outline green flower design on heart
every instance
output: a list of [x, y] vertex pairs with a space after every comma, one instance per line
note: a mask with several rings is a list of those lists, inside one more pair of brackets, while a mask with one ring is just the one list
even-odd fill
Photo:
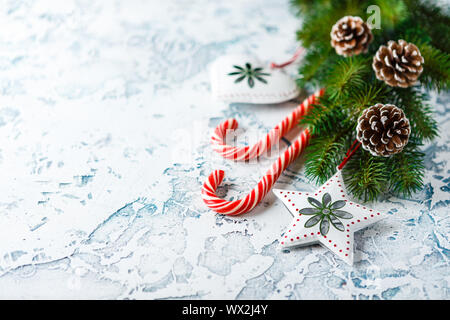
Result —
[[307, 198], [308, 202], [314, 207], [310, 208], [305, 208], [298, 211], [302, 214], [307, 215], [313, 215], [313, 217], [309, 218], [306, 222], [304, 226], [307, 228], [313, 227], [320, 222], [320, 226], [319, 228], [322, 235], [326, 235], [330, 228], [330, 224], [338, 230], [343, 232], [345, 228], [339, 218], [344, 219], [350, 219], [354, 216], [348, 212], [339, 209], [343, 208], [346, 204], [345, 200], [340, 200], [333, 202], [329, 193], [325, 193], [322, 198], [322, 202], [319, 201], [311, 197]]
[[266, 76], [270, 76], [270, 73], [267, 73], [263, 72], [263, 68], [259, 67], [253, 69], [250, 63], [246, 63], [244, 68], [243, 67], [236, 65], [233, 66], [236, 70], [227, 74], [230, 76], [239, 76], [235, 79], [234, 83], [238, 83], [242, 81], [247, 78], [247, 82], [250, 88], [253, 88], [255, 84], [255, 79], [265, 84], [267, 84], [267, 80], [263, 78]]

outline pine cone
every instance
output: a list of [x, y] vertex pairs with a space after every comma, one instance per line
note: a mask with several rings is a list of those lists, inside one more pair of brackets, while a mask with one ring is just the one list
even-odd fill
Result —
[[367, 52], [368, 46], [372, 40], [373, 36], [369, 27], [360, 17], [354, 16], [346, 16], [337, 21], [336, 23], [332, 28], [330, 35], [331, 37], [331, 44], [339, 55], [347, 56], [357, 55], [363, 52]]
[[403, 110], [393, 105], [387, 104], [377, 104], [364, 110], [358, 120], [357, 133], [357, 140], [362, 143], [363, 148], [375, 156], [389, 156], [402, 151], [408, 140], [411, 131], [409, 121], [405, 116]]
[[375, 56], [374, 56], [372, 65], [378, 79], [386, 82], [388, 85], [406, 88], [414, 84], [417, 80], [423, 70], [422, 64], [425, 62], [418, 48], [413, 44], [402, 40], [398, 40], [398, 43], [394, 41], [389, 41], [387, 46], [380, 46]]

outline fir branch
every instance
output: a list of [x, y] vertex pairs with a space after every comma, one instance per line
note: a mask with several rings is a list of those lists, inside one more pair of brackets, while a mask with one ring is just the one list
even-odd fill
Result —
[[352, 91], [361, 89], [365, 83], [364, 76], [370, 72], [370, 66], [368, 62], [368, 58], [358, 56], [345, 59], [344, 58], [340, 60], [332, 67], [330, 69], [325, 85], [332, 99], [338, 100], [348, 95]]
[[430, 107], [426, 102], [428, 97], [425, 93], [421, 93], [418, 88], [414, 87], [408, 88], [396, 88], [392, 90], [393, 95], [387, 100], [391, 103], [403, 109], [407, 117], [410, 121], [412, 131], [411, 135], [420, 141], [425, 140], [431, 140], [437, 136], [438, 136], [438, 130], [436, 121], [432, 118], [432, 111]]
[[309, 112], [301, 119], [299, 124], [303, 126], [308, 127], [312, 135], [319, 135], [326, 134], [337, 127], [341, 123], [345, 122], [346, 116], [342, 111], [342, 110], [331, 101], [329, 96], [330, 95], [326, 94], [320, 98], [317, 104], [313, 105]]
[[426, 34], [430, 40], [430, 44], [443, 52], [450, 52], [450, 24], [449, 7], [441, 8], [431, 1], [411, 0], [404, 0], [409, 12], [411, 13], [409, 24], [407, 23], [410, 27], [408, 31], [409, 33], [422, 34], [422, 35]]
[[356, 153], [344, 167], [343, 174], [346, 185], [348, 189], [355, 197], [364, 201], [365, 202], [369, 202], [375, 200], [382, 193], [386, 191], [388, 183], [387, 172], [384, 158], [371, 156], [368, 152], [362, 150]]
[[417, 44], [431, 44], [432, 40], [431, 36], [429, 34], [425, 29], [418, 27], [417, 21], [414, 20], [414, 17], [410, 17], [404, 21], [398, 28], [397, 33], [398, 31], [398, 38]]
[[442, 90], [448, 90], [450, 87], [450, 54], [445, 53], [434, 47], [428, 44], [423, 43], [417, 45], [424, 59], [424, 67], [423, 72], [419, 78], [420, 82], [428, 89], [436, 89], [438, 92]]
[[305, 164], [305, 173], [308, 179], [312, 180], [319, 184], [323, 183], [336, 172], [336, 168], [342, 160], [349, 145], [346, 138], [348, 130], [344, 129], [336, 130], [335, 128], [334, 133], [327, 135], [316, 136], [307, 148], [307, 156]]
[[409, 197], [415, 192], [419, 190], [423, 187], [424, 166], [423, 164], [424, 154], [418, 150], [419, 145], [416, 142], [410, 141], [403, 151], [389, 158], [387, 165], [388, 165], [390, 172], [389, 178], [390, 190], [397, 195]]
[[310, 131], [312, 135], [320, 135], [324, 132], [329, 131], [332, 127], [334, 123], [333, 118], [333, 110], [328, 108], [321, 104], [315, 104], [305, 116], [300, 120], [299, 124], [302, 126], [307, 127]]
[[[424, 70], [419, 79], [421, 86], [427, 89], [448, 90], [450, 74], [449, 52], [450, 48], [450, 19], [447, 11], [423, 0], [344, 0], [340, 1], [324, 0], [291, 0], [293, 4], [303, 16], [303, 26], [297, 34], [304, 47], [309, 49], [307, 54], [299, 71], [302, 77], [298, 82], [302, 87], [308, 87], [312, 81], [318, 86], [326, 88], [326, 94], [320, 100], [320, 105], [315, 106], [300, 123], [309, 127], [314, 137], [307, 151], [305, 167], [307, 177], [320, 183], [324, 182], [334, 173], [354, 135], [357, 118], [364, 109], [377, 103], [391, 103], [403, 109], [410, 122], [412, 130], [409, 143], [402, 152], [389, 158], [375, 157], [363, 150], [357, 152], [344, 168], [344, 175], [349, 189], [356, 197], [365, 201], [373, 201], [383, 192], [390, 191], [399, 195], [410, 195], [422, 186], [423, 168], [423, 155], [417, 147], [425, 140], [431, 140], [438, 135], [437, 123], [433, 118], [427, 95], [421, 91], [419, 86], [407, 88], [393, 88], [376, 79], [371, 66], [373, 56], [380, 46], [386, 44], [390, 40], [404, 39], [417, 45], [424, 59]], [[345, 58], [337, 55], [330, 44], [330, 30], [339, 19], [347, 15], [366, 17], [366, 8], [373, 3], [381, 8], [382, 30], [372, 30], [374, 38], [367, 55]]]
[[306, 49], [318, 43], [329, 43], [329, 34], [332, 27], [338, 19], [344, 16], [351, 15], [361, 16], [367, 6], [363, 5], [365, 1], [350, 0], [332, 1], [314, 1], [314, 5], [309, 1], [296, 0], [298, 1], [293, 1], [303, 14], [303, 21], [302, 26], [297, 33], [297, 37]]
[[326, 46], [318, 45], [307, 52], [299, 69], [299, 77], [297, 80], [297, 84], [302, 88], [308, 85], [310, 85], [313, 81], [316, 86], [320, 86], [323, 81], [326, 74], [326, 70], [329, 70], [330, 65], [332, 65], [334, 61], [334, 57], [332, 54], [332, 49], [330, 45]]
[[382, 101], [384, 101], [391, 91], [391, 88], [385, 85], [383, 82], [378, 81], [373, 84], [364, 83], [363, 87], [359, 90], [351, 91], [349, 95], [348, 100], [343, 103], [342, 106], [348, 109], [349, 118], [355, 121], [357, 117], [359, 117], [363, 110]]

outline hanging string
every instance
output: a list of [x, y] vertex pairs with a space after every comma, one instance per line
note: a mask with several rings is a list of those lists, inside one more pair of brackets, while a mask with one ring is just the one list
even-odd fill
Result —
[[346, 154], [346, 156], [338, 167], [339, 171], [340, 170], [344, 167], [347, 162], [355, 153], [361, 145], [361, 144], [362, 143], [357, 141], [359, 140], [355, 139], [352, 145], [349, 149]]
[[292, 57], [292, 58], [285, 62], [281, 64], [278, 64], [274, 62], [273, 61], [270, 65], [271, 68], [283, 68], [296, 61], [297, 59], [303, 51], [304, 50], [301, 46], [300, 48], [298, 48]]

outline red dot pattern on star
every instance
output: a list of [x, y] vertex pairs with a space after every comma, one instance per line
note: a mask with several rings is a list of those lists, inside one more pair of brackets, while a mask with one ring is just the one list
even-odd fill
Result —
[[[328, 244], [334, 248], [340, 252], [338, 253], [343, 253], [343, 249], [339, 249], [336, 243], [333, 242], [332, 239], [328, 239]], [[368, 210], [369, 212], [373, 212], [373, 209], [369, 209], [365, 206], [361, 206], [352, 202], [350, 202], [346, 199], [347, 204], [354, 205], [358, 208], [362, 208], [364, 210]], [[330, 179], [329, 182], [314, 194], [316, 196], [326, 189], [326, 186], [330, 186], [330, 182], [333, 182], [333, 179]], [[339, 187], [341, 187], [340, 192], [344, 194], [341, 196], [345, 198], [345, 193], [342, 187], [341, 181], [339, 179], [335, 179]], [[286, 194], [298, 195], [302, 195], [302, 192], [297, 192], [287, 191]], [[291, 243], [296, 240], [300, 240], [301, 235], [294, 238], [290, 238]], [[293, 199], [288, 199], [286, 200], [291, 203], [294, 208], [296, 205]], [[351, 225], [354, 225], [356, 221], [357, 224], [361, 222], [360, 218], [355, 221], [351, 221]], [[346, 237], [350, 239], [350, 229], [346, 229], [347, 234]], [[349, 246], [344, 248], [347, 251], [351, 251]], [[308, 234], [304, 234], [302, 238], [308, 238]], [[327, 239], [327, 235], [322, 235], [323, 239]], [[369, 216], [365, 216], [367, 217], [363, 217], [364, 220], [368, 220]], [[295, 212], [299, 212], [299, 208], [295, 208]], [[350, 245], [350, 241], [346, 241], [346, 245]], [[371, 213], [370, 218], [373, 218], [375, 215]], [[350, 255], [346, 252], [345, 255], [347, 257]], [[346, 227], [350, 227], [350, 223], [348, 223]], [[321, 233], [317, 231], [317, 235], [321, 235]], [[286, 244], [283, 240], [280, 244]], [[292, 227], [296, 227], [296, 224], [293, 224]], [[304, 195], [308, 196], [308, 193], [304, 193]], [[377, 211], [376, 215], [381, 215]], [[313, 232], [309, 235], [314, 236]], [[283, 196], [286, 198], [289, 196], [285, 195]], [[285, 236], [283, 237], [286, 239], [289, 237]], [[284, 192], [280, 191], [280, 195]], [[298, 217], [295, 221], [299, 221]], [[291, 228], [288, 232], [292, 232]], [[300, 212], [299, 216], [303, 215]], [[337, 174], [335, 178], [338, 178]]]

